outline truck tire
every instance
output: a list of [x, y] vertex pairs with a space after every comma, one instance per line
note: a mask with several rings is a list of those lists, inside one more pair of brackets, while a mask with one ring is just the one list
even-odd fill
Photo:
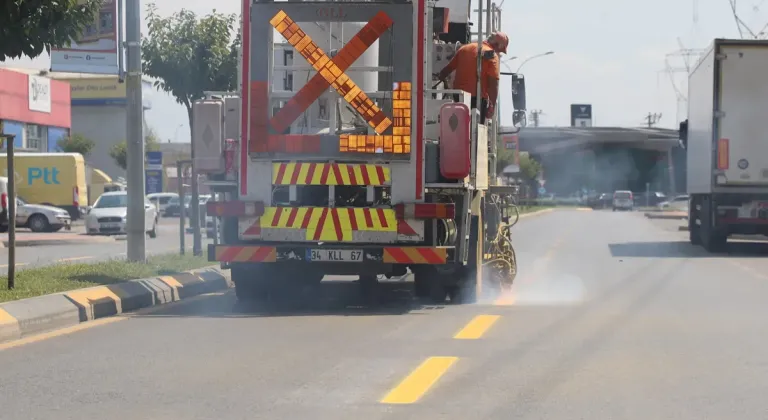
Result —
[[478, 298], [477, 293], [478, 286], [482, 286], [483, 270], [482, 266], [484, 251], [484, 228], [482, 213], [476, 216], [471, 216], [470, 226], [469, 253], [467, 264], [460, 272], [464, 277], [455, 290], [450, 290], [449, 294], [456, 297], [457, 303], [468, 304], [476, 302]]
[[232, 280], [235, 286], [235, 293], [238, 300], [242, 302], [248, 302], [257, 300], [266, 297], [267, 293], [266, 283], [266, 276], [255, 274], [260, 271], [249, 269], [249, 266], [238, 265], [231, 268], [231, 274]]
[[691, 200], [689, 204], [688, 229], [689, 233], [689, 240], [692, 245], [702, 245], [701, 234], [699, 227], [699, 225], [695, 222], [700, 221], [700, 212], [696, 208], [699, 203], [698, 197], [691, 197]]
[[714, 205], [711, 197], [704, 197], [701, 201], [701, 205], [700, 216], [701, 224], [699, 228], [700, 232], [700, 239], [705, 250], [712, 253], [716, 253], [725, 251], [727, 240], [727, 234], [714, 226]]

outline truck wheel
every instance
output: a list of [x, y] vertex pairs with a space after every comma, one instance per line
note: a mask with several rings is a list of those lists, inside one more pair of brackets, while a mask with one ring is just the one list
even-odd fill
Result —
[[701, 203], [700, 218], [701, 216], [701, 224], [699, 228], [700, 234], [700, 239], [705, 250], [712, 253], [724, 251], [727, 243], [727, 234], [714, 226], [713, 216], [714, 216], [713, 202], [711, 198], [707, 196]]
[[247, 302], [257, 300], [266, 297], [266, 290], [263, 276], [256, 274], [259, 270], [249, 270], [250, 267], [246, 266], [233, 266], [231, 269], [231, 274], [232, 280], [235, 285], [235, 293], [238, 300], [242, 302]]
[[464, 270], [459, 271], [466, 277], [459, 284], [456, 290], [452, 291], [458, 303], [475, 303], [478, 297], [477, 292], [478, 286], [482, 286], [483, 267], [482, 267], [484, 247], [484, 234], [480, 231], [484, 228], [482, 214], [472, 217], [470, 225], [469, 252], [469, 258]]
[[692, 196], [689, 206], [688, 228], [689, 232], [689, 240], [692, 245], [702, 245], [701, 236], [699, 225], [695, 222], [700, 221], [700, 212], [695, 209], [698, 204], [698, 198], [693, 198]]
[[359, 277], [359, 283], [361, 291], [361, 294], [366, 303], [370, 304], [374, 304], [378, 302], [379, 287], [377, 275], [373, 274], [360, 274]]

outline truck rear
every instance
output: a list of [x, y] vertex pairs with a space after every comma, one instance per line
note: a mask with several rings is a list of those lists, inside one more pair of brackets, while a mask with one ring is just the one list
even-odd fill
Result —
[[765, 82], [765, 75], [768, 70], [768, 42], [760, 40], [736, 40], [716, 39], [689, 76], [688, 120], [680, 125], [680, 134], [687, 151], [687, 189], [690, 196], [689, 213], [690, 243], [701, 245], [710, 252], [724, 249], [728, 236], [735, 234], [753, 234], [768, 235], [768, 144], [765, 127], [765, 111], [768, 107], [768, 86]]
[[[487, 230], [493, 238], [499, 230], [498, 203], [487, 196], [490, 172], [495, 180], [495, 133], [470, 113], [468, 92], [431, 91], [434, 57], [439, 48], [433, 44], [433, 5], [425, 1], [392, 3], [374, 2], [317, 3], [307, 2], [244, 2], [242, 32], [241, 93], [210, 93], [208, 99], [195, 104], [196, 171], [208, 173], [208, 185], [216, 191], [216, 198], [207, 203], [207, 212], [220, 222], [216, 242], [208, 247], [209, 258], [231, 268], [238, 299], [260, 297], [274, 282], [287, 285], [319, 282], [327, 274], [358, 275], [364, 291], [374, 291], [378, 275], [404, 276], [409, 268], [415, 275], [417, 293], [437, 300], [474, 300], [481, 276]], [[483, 219], [487, 206], [495, 211], [488, 221]], [[494, 9], [493, 22], [500, 22], [500, 10]], [[455, 104], [453, 92], [462, 100]]]

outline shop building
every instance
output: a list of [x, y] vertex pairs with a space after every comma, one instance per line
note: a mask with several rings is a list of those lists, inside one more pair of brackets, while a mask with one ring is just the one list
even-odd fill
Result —
[[37, 70], [26, 70], [20, 71], [0, 67], [0, 119], [3, 134], [15, 134], [14, 147], [17, 151], [34, 152], [56, 152], [58, 140], [69, 135], [71, 128], [71, 104], [70, 87], [68, 83], [51, 79]]

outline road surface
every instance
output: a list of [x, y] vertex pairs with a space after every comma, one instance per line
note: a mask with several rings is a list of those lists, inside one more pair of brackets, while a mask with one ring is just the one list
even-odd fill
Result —
[[[47, 265], [59, 262], [90, 262], [125, 257], [126, 253], [126, 245], [125, 236], [108, 238], [96, 237], [97, 242], [91, 237], [79, 235], [84, 242], [47, 245], [41, 245], [17, 247], [16, 253], [17, 271], [32, 267]], [[146, 243], [147, 255], [179, 251], [179, 234], [178, 219], [163, 218], [158, 226], [158, 237], [153, 239], [147, 238]], [[34, 236], [43, 236], [50, 239], [61, 238], [67, 236], [76, 236], [83, 231], [82, 226], [75, 226], [72, 233], [60, 232], [48, 234], [34, 234], [26, 230], [21, 230], [18, 234], [19, 238]], [[7, 273], [8, 261], [8, 249], [0, 249], [0, 275]], [[188, 233], [185, 237], [185, 246], [191, 250], [192, 244], [192, 235]], [[204, 245], [208, 241], [203, 233]]]
[[562, 210], [523, 220], [513, 231], [521, 266], [515, 293], [499, 302], [465, 306], [419, 306], [409, 299], [408, 283], [390, 283], [377, 310], [364, 307], [352, 282], [338, 279], [260, 307], [238, 307], [230, 290], [122, 318], [111, 318], [79, 331], [66, 331], [0, 347], [0, 404], [3, 419], [280, 419], [487, 419], [608, 420], [631, 419], [765, 419], [765, 390], [768, 386], [768, 264], [766, 244], [736, 244], [729, 255], [713, 256], [686, 244], [687, 232], [676, 231], [677, 222], [647, 220], [638, 213]]

